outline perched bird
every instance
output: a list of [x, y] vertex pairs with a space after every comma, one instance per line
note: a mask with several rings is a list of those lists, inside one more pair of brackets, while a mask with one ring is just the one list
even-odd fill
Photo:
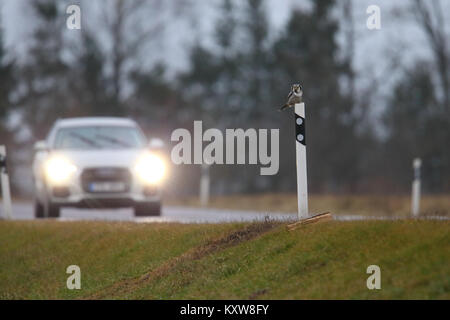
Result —
[[299, 84], [293, 84], [291, 88], [291, 90], [288, 96], [288, 100], [286, 104], [282, 106], [279, 110], [280, 111], [284, 110], [286, 108], [294, 106], [294, 105], [302, 102], [302, 98], [303, 92], [302, 86]]

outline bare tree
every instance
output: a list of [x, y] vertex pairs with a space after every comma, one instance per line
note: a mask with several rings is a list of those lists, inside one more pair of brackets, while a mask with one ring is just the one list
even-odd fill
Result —
[[352, 100], [354, 99], [355, 93], [355, 73], [351, 64], [354, 60], [355, 48], [355, 28], [353, 14], [353, 0], [344, 0], [342, 5], [343, 15], [342, 25], [345, 41], [345, 45], [343, 49], [345, 62], [348, 66], [348, 78], [349, 86], [348, 93]]
[[443, 11], [440, 0], [427, 1], [426, 3], [421, 0], [415, 0], [412, 6], [412, 11], [416, 20], [426, 35], [432, 49], [440, 80], [443, 97], [442, 105], [445, 111], [450, 109], [450, 78], [449, 73], [450, 69], [449, 65], [450, 61], [447, 43], [448, 35], [446, 35]]
[[163, 1], [159, 0], [150, 2], [139, 0], [126, 1], [122, 0], [115, 0], [110, 3], [110, 10], [104, 12], [103, 21], [110, 43], [110, 51], [108, 54], [110, 59], [111, 73], [111, 88], [113, 101], [117, 103], [121, 100], [123, 92], [123, 86], [126, 80], [125, 75], [127, 72], [126, 67], [134, 64], [138, 64], [137, 60], [143, 48], [162, 34], [164, 21], [161, 19], [157, 19], [157, 15], [161, 12]]

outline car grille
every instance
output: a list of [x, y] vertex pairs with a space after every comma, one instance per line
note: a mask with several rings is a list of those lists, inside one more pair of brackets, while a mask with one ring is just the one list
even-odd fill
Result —
[[84, 169], [81, 175], [81, 184], [84, 191], [90, 193], [98, 193], [102, 191], [92, 191], [91, 185], [95, 183], [124, 183], [124, 189], [117, 192], [127, 192], [130, 190], [131, 182], [132, 177], [130, 172], [127, 168], [107, 167], [101, 167], [97, 168], [90, 168]]

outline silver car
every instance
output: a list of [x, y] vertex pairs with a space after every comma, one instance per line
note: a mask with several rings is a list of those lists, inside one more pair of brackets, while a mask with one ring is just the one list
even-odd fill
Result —
[[33, 163], [33, 173], [35, 193], [35, 217], [59, 217], [61, 207], [102, 208], [134, 207], [135, 216], [151, 216], [160, 215], [161, 207], [161, 185], [165, 177], [167, 168], [165, 160], [158, 150], [160, 140], [153, 140], [153, 149], [147, 145], [146, 139], [138, 125], [132, 120], [124, 118], [100, 117], [59, 119], [51, 129], [46, 140], [37, 142], [35, 146], [35, 155]]

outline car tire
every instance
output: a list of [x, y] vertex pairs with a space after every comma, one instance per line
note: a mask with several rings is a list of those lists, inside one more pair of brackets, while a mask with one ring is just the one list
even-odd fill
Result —
[[48, 217], [51, 218], [59, 218], [60, 216], [60, 207], [54, 204], [50, 203], [48, 205]]
[[134, 212], [135, 216], [160, 216], [161, 214], [161, 203], [159, 202], [152, 202], [150, 203], [136, 204], [134, 207]]
[[38, 200], [34, 200], [34, 216], [36, 219], [43, 218], [44, 218], [44, 207]]

